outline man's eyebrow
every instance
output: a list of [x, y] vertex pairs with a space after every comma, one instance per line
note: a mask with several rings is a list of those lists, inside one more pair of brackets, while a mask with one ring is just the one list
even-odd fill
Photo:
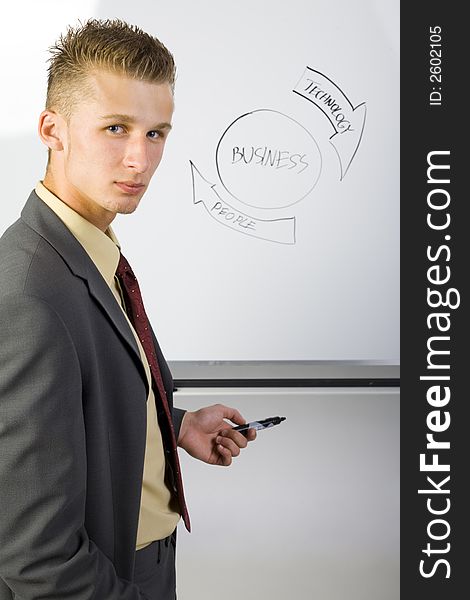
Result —
[[[107, 120], [116, 121], [122, 123], [134, 123], [138, 120], [134, 116], [123, 114], [116, 113], [114, 114], [103, 115], [99, 118], [102, 120]], [[160, 130], [163, 129], [171, 130], [172, 126], [171, 123], [163, 122], [158, 124], [151, 128], [152, 129]]]

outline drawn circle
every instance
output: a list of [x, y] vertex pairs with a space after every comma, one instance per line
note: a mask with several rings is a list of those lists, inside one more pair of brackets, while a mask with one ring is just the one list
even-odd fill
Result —
[[216, 164], [220, 180], [227, 191], [239, 201], [249, 206], [264, 209], [284, 208], [299, 202], [313, 190], [320, 176], [322, 165], [321, 154], [317, 143], [311, 134], [295, 120], [277, 111], [266, 109], [259, 109], [238, 117], [222, 134], [216, 149]]

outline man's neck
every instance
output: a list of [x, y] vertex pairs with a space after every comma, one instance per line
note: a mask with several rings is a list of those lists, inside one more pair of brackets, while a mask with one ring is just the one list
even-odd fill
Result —
[[108, 211], [102, 211], [98, 212], [91, 209], [91, 205], [89, 205], [76, 199], [74, 195], [62, 191], [60, 186], [50, 169], [48, 169], [42, 182], [45, 187], [65, 204], [103, 232], [106, 232], [109, 226], [114, 219], [116, 215]]

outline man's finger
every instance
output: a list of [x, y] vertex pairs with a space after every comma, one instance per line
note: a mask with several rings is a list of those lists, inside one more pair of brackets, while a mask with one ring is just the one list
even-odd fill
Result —
[[219, 459], [219, 464], [223, 465], [224, 466], [230, 466], [230, 465], [232, 461], [232, 456], [229, 450], [222, 445], [223, 444], [218, 444], [217, 447], [220, 456]]
[[235, 457], [239, 455], [240, 453], [240, 447], [231, 439], [227, 437], [219, 436], [218, 436], [216, 440], [216, 444], [217, 443], [225, 448], [230, 452], [231, 456]]
[[223, 411], [223, 418], [228, 419], [238, 425], [242, 425], [246, 423], [246, 420], [237, 409], [223, 405], [219, 405]]
[[246, 448], [248, 441], [244, 434], [232, 429], [233, 428], [227, 428], [220, 432], [220, 437], [233, 440], [234, 443], [240, 448]]
[[247, 430], [244, 435], [246, 435], [245, 436], [249, 443], [250, 442], [256, 439], [257, 435], [257, 431], [255, 429], [251, 428]]

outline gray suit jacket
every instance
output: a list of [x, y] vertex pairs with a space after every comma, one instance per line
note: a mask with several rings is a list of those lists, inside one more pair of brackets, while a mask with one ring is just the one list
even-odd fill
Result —
[[[144, 600], [144, 596], [132, 582], [145, 450], [147, 382], [134, 337], [110, 289], [83, 248], [50, 208], [32, 192], [19, 219], [8, 229], [0, 240], [0, 600], [66, 599], [75, 600]], [[172, 407], [173, 381], [155, 338], [156, 347], [169, 402]], [[177, 436], [184, 412], [173, 408], [174, 421]], [[161, 418], [162, 410], [157, 400], [157, 415]]]

